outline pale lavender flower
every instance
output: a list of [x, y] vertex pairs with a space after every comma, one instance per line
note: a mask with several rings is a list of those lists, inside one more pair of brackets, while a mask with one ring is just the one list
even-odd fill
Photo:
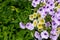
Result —
[[60, 18], [60, 10], [59, 8], [55, 14], [56, 17], [59, 18]]
[[60, 10], [58, 10], [55, 14], [55, 20], [56, 18], [55, 22], [59, 25], [60, 25]]
[[56, 28], [52, 28], [51, 33], [50, 31], [50, 36], [51, 40], [57, 40], [57, 39], [59, 35], [57, 32], [57, 29]]
[[50, 33], [50, 34], [55, 35], [56, 33], [56, 29], [54, 28], [53, 27]]
[[45, 38], [43, 39], [48, 39], [49, 35], [47, 31], [45, 31], [41, 32], [41, 34], [42, 39]]
[[53, 19], [52, 21], [52, 28], [55, 29], [56, 29], [58, 25]]
[[49, 22], [45, 23], [46, 28], [47, 27], [50, 27], [51, 26], [50, 22]]
[[51, 40], [57, 40], [58, 36], [57, 34], [53, 35], [51, 34], [50, 36]]
[[41, 0], [33, 0], [32, 3], [34, 2], [35, 4], [39, 4]]
[[54, 20], [57, 25], [60, 25], [60, 16], [59, 18], [60, 14], [59, 16], [57, 12], [57, 14], [55, 13], [56, 14], [52, 15], [51, 19]]
[[57, 40], [57, 39], [59, 35], [60, 34], [55, 33], [57, 32], [56, 29], [52, 29], [50, 33], [50, 36], [51, 40]]
[[37, 7], [37, 4], [33, 2], [32, 5], [33, 7]]
[[34, 29], [34, 25], [31, 23], [27, 23], [26, 26], [27, 29], [32, 30]]
[[42, 38], [40, 37], [40, 33], [36, 31], [35, 32], [34, 36], [38, 39]]
[[25, 25], [21, 22], [19, 23], [20, 27], [20, 28], [25, 29]]
[[40, 0], [33, 0], [32, 2], [32, 6], [34, 7], [38, 7], [37, 6], [40, 2]]

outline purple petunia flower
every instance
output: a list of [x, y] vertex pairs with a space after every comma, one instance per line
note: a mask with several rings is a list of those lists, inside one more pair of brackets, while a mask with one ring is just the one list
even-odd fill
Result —
[[37, 6], [40, 2], [40, 0], [33, 0], [32, 2], [32, 6], [34, 7], [38, 7]]
[[60, 18], [60, 10], [59, 8], [55, 14], [56, 17], [59, 18]]
[[53, 35], [54, 34], [50, 34], [50, 36], [51, 40], [57, 40], [58, 36], [57, 34]]
[[33, 0], [32, 3], [35, 2], [33, 3], [39, 4], [41, 0]]
[[60, 13], [59, 12], [54, 14], [53, 14], [51, 18], [53, 20], [54, 20], [57, 25], [60, 25]]
[[50, 22], [46, 22], [48, 23], [45, 23], [46, 28], [47, 27], [51, 26]]
[[48, 39], [49, 35], [47, 31], [43, 31], [42, 33], [41, 31], [41, 37], [45, 39]]
[[20, 28], [25, 29], [25, 25], [21, 22], [19, 23], [20, 27]]
[[57, 40], [57, 39], [59, 35], [60, 34], [55, 33], [57, 32], [56, 29], [52, 29], [50, 33], [50, 36], [51, 40]]
[[53, 19], [52, 24], [52, 28], [55, 29], [56, 29], [58, 25]]
[[37, 4], [33, 2], [32, 5], [33, 7], [37, 7]]
[[55, 35], [56, 33], [56, 29], [52, 28], [52, 29], [50, 33], [50, 34]]
[[26, 26], [27, 29], [32, 30], [34, 29], [34, 25], [31, 23], [27, 23]]
[[37, 32], [36, 30], [34, 35], [37, 39], [42, 40], [42, 39], [39, 32]]

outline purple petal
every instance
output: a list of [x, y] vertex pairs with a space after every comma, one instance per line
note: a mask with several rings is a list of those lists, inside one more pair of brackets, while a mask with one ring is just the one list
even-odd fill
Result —
[[25, 29], [25, 25], [21, 22], [19, 23], [20, 27], [20, 28]]
[[34, 27], [32, 23], [27, 23], [26, 26], [27, 29], [32, 30], [34, 29]]
[[39, 39], [40, 37], [39, 31], [38, 33], [36, 30], [34, 36]]
[[45, 23], [46, 28], [47, 27], [51, 26], [50, 22], [46, 22], [48, 23]]
[[43, 31], [42, 33], [41, 31], [41, 37], [45, 39], [48, 39], [49, 35], [47, 31]]

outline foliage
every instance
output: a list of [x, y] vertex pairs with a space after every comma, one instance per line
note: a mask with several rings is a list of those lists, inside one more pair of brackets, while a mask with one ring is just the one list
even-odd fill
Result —
[[19, 21], [20, 23], [21, 21], [25, 23], [25, 25], [28, 21], [29, 22], [28, 16], [32, 13], [32, 12], [31, 8], [32, 10], [31, 2], [30, 2], [27, 0], [0, 0], [0, 40], [33, 40], [34, 39], [32, 33], [33, 35], [33, 31], [32, 31], [25, 29], [26, 30], [20, 29], [19, 25]]

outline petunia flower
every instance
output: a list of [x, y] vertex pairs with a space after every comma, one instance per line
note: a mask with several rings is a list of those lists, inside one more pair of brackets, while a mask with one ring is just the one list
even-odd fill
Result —
[[45, 24], [45, 20], [43, 18], [39, 18], [38, 20], [40, 24]]
[[33, 21], [32, 20], [34, 19], [33, 15], [29, 15], [29, 20]]
[[57, 34], [53, 35], [51, 34], [50, 36], [51, 40], [57, 40], [58, 36]]
[[38, 22], [35, 18], [35, 20], [33, 22], [34, 27], [36, 27]]
[[46, 28], [47, 27], [50, 27], [51, 26], [50, 22], [49, 22], [45, 23]]
[[37, 18], [37, 13], [33, 13], [33, 18]]
[[53, 40], [57, 40], [57, 39], [59, 35], [59, 33], [58, 35], [56, 29], [52, 29], [50, 33], [50, 39]]
[[37, 6], [40, 2], [40, 0], [33, 0], [32, 2], [32, 6], [34, 7], [38, 7]]
[[40, 37], [40, 33], [36, 31], [35, 32], [34, 36], [38, 39], [42, 38]]
[[58, 25], [53, 19], [52, 24], [52, 29], [56, 29]]
[[27, 29], [32, 30], [34, 29], [34, 25], [31, 23], [27, 23], [26, 26]]
[[38, 30], [41, 29], [43, 29], [43, 25], [39, 23], [37, 25]]
[[39, 4], [41, 0], [33, 0], [32, 3], [35, 2], [33, 3]]
[[32, 5], [33, 7], [37, 7], [37, 4], [33, 2]]
[[49, 35], [47, 31], [45, 31], [41, 32], [41, 34], [42, 39], [45, 38], [43, 39], [48, 39]]
[[20, 23], [19, 22], [20, 28], [25, 29], [26, 28], [24, 24], [21, 22]]

